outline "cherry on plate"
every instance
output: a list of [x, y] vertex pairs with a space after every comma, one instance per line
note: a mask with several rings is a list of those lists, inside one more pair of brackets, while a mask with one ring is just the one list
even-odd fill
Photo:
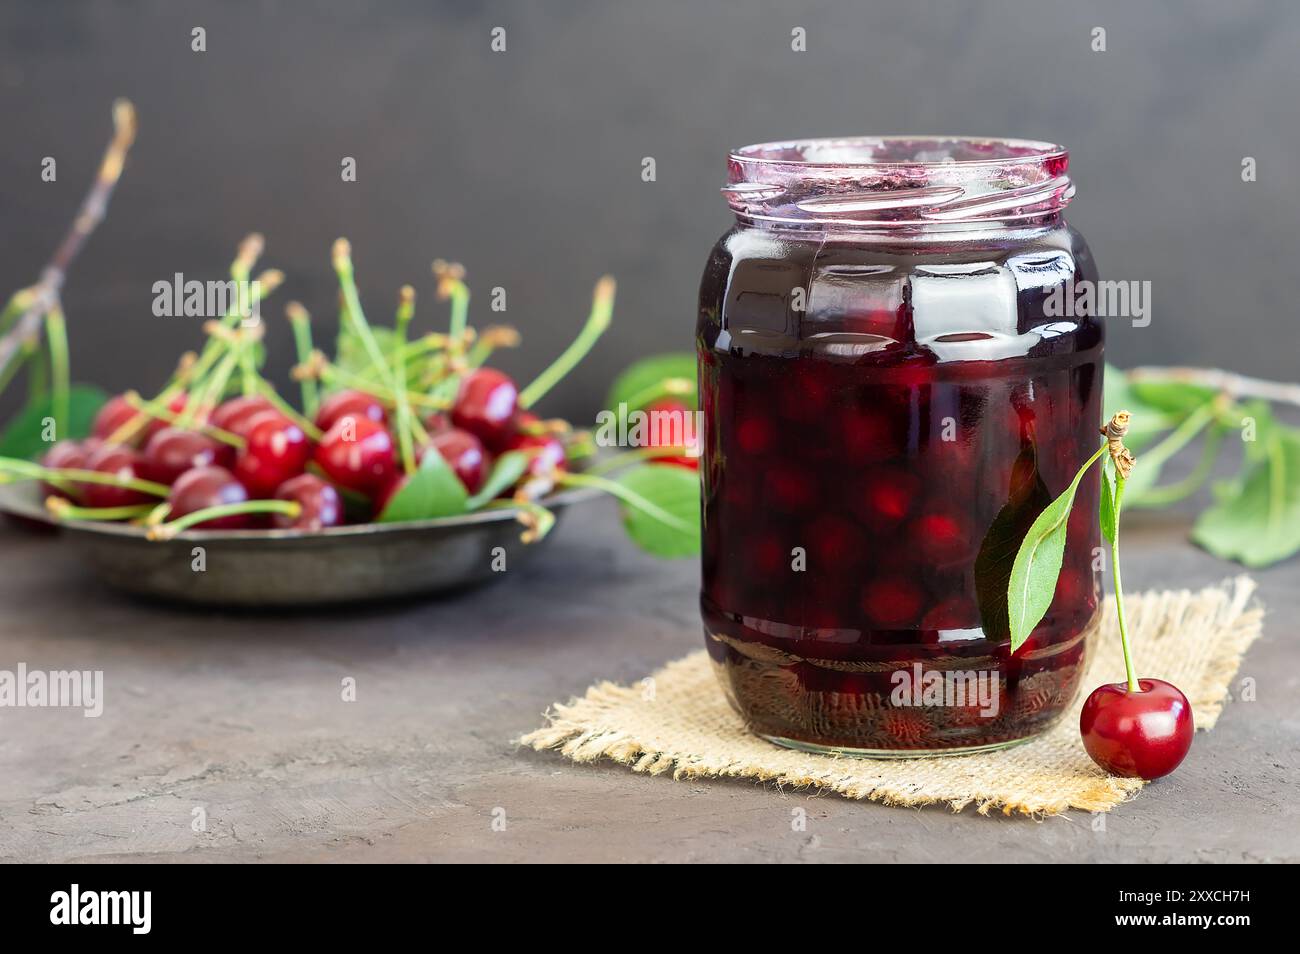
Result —
[[[169, 519], [175, 519], [211, 507], [244, 503], [248, 498], [247, 491], [231, 472], [222, 467], [205, 466], [192, 469], [180, 475], [172, 485], [168, 500], [170, 504]], [[204, 521], [195, 525], [192, 529], [244, 529], [254, 526], [256, 514], [236, 514]]]
[[475, 435], [490, 449], [498, 450], [506, 444], [512, 435], [512, 423], [516, 411], [518, 392], [513, 380], [501, 371], [491, 368], [478, 368], [462, 380], [451, 414], [452, 424]]
[[453, 428], [433, 436], [430, 443], [430, 448], [438, 452], [452, 469], [469, 494], [473, 495], [480, 489], [486, 474], [488, 458], [481, 441], [471, 433], [458, 428]]
[[323, 400], [317, 412], [314, 424], [323, 432], [332, 428], [337, 421], [345, 416], [365, 417], [382, 425], [387, 424], [387, 409], [376, 397], [357, 390], [343, 390], [330, 395]]
[[[133, 448], [118, 444], [103, 444], [86, 459], [84, 468], [115, 476], [122, 479], [142, 479], [142, 458]], [[80, 485], [80, 491], [86, 506], [94, 508], [105, 508], [138, 505], [156, 500], [151, 495], [133, 489], [106, 484], [87, 483]]]
[[185, 471], [195, 468], [215, 465], [227, 467], [234, 459], [233, 449], [197, 432], [175, 427], [164, 427], [149, 438], [142, 455], [142, 465], [143, 476], [152, 481], [170, 485]]
[[303, 508], [297, 517], [277, 513], [272, 515], [272, 525], [279, 529], [293, 529], [313, 531], [340, 525], [344, 522], [344, 507], [339, 493], [332, 485], [313, 474], [303, 473], [287, 481], [276, 490], [275, 499], [297, 502]]
[[234, 474], [254, 498], [270, 497], [281, 484], [302, 472], [311, 456], [311, 444], [300, 427], [276, 411], [261, 411], [245, 422], [245, 446], [235, 461]]
[[276, 409], [268, 399], [261, 395], [249, 395], [230, 399], [219, 405], [210, 416], [209, 423], [214, 427], [241, 436], [246, 436], [246, 423], [258, 412]]
[[384, 491], [393, 480], [398, 470], [396, 453], [393, 438], [384, 426], [370, 418], [344, 415], [322, 437], [314, 452], [314, 459], [330, 480], [342, 487], [369, 495]]

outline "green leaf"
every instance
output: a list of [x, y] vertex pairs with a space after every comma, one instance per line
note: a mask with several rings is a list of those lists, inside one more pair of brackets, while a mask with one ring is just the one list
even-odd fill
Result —
[[1263, 567], [1284, 559], [1300, 550], [1300, 434], [1279, 424], [1263, 458], [1250, 467], [1238, 492], [1228, 494], [1199, 517], [1192, 531], [1192, 540], [1216, 556], [1238, 561], [1251, 568]]
[[[30, 401], [0, 433], [0, 456], [33, 459], [41, 455], [51, 445], [43, 440], [44, 420], [52, 416], [52, 397], [48, 394]], [[74, 385], [70, 390], [70, 418], [67, 433], [57, 435], [58, 439], [80, 439], [89, 435], [95, 415], [108, 396], [98, 388], [86, 385]]]
[[608, 409], [616, 411], [620, 403], [627, 403], [629, 411], [642, 408], [657, 398], [653, 393], [656, 385], [670, 379], [680, 379], [690, 382], [690, 392], [675, 396], [694, 410], [697, 405], [696, 384], [697, 378], [696, 355], [686, 352], [676, 352], [647, 357], [628, 367], [613, 382], [606, 403]]
[[522, 451], [512, 451], [503, 454], [496, 459], [492, 469], [479, 491], [466, 502], [466, 510], [471, 511], [477, 510], [494, 499], [505, 490], [513, 486], [526, 471], [530, 460], [530, 455]]
[[1089, 468], [1098, 459], [1095, 455], [1081, 467], [1064, 493], [1050, 503], [1032, 524], [1015, 558], [1008, 587], [1008, 610], [1012, 653], [1021, 646], [1046, 613], [1052, 601], [1063, 560], [1068, 519], [1080, 482]]
[[1103, 459], [1102, 466], [1101, 489], [1099, 511], [1100, 529], [1107, 542], [1114, 543], [1118, 520], [1115, 504], [1116, 475], [1113, 468], [1113, 463], [1108, 457]]
[[[341, 327], [336, 342], [335, 364], [344, 371], [373, 383], [382, 383], [386, 372], [372, 364], [369, 354], [360, 338], [345, 322]], [[382, 353], [391, 366], [396, 346], [396, 335], [392, 328], [371, 326], [371, 330]]]
[[1168, 380], [1129, 381], [1132, 394], [1142, 403], [1161, 412], [1180, 415], [1188, 413], [1216, 398], [1218, 393], [1215, 389], [1199, 384]]
[[620, 499], [625, 527], [632, 540], [643, 549], [656, 556], [667, 558], [693, 556], [700, 550], [700, 487], [697, 472], [686, 468], [662, 464], [645, 464], [630, 469], [616, 479], [625, 489], [674, 518], [674, 524], [669, 524], [640, 508]]
[[1017, 553], [1031, 525], [1052, 499], [1038, 469], [1036, 449], [1032, 442], [1025, 441], [1013, 464], [1008, 487], [1008, 499], [995, 517], [983, 539], [974, 564], [974, 578], [981, 625], [989, 639], [999, 641], [1010, 639], [1007, 596], [1011, 573]]
[[406, 479], [404, 486], [395, 493], [377, 520], [384, 523], [431, 519], [465, 513], [468, 497], [464, 486], [439, 453], [431, 452], [425, 454], [418, 469]]

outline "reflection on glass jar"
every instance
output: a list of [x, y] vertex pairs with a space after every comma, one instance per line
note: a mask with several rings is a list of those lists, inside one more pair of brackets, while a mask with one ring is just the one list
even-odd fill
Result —
[[1103, 328], [1093, 316], [1054, 317], [1045, 299], [1097, 274], [1086, 245], [1061, 214], [1073, 191], [1063, 148], [1014, 140], [858, 139], [753, 145], [731, 155], [726, 194], [738, 222], [714, 247], [701, 284], [697, 340], [704, 415], [702, 612], [708, 650], [729, 699], [757, 733], [784, 744], [878, 755], [960, 752], [1005, 745], [1039, 733], [1069, 705], [1078, 688], [1098, 609], [1097, 470], [1085, 477], [1070, 519], [1064, 563], [1053, 605], [1025, 645], [1010, 653], [1005, 598], [1011, 563], [1030, 522], [1066, 485], [1100, 440]]

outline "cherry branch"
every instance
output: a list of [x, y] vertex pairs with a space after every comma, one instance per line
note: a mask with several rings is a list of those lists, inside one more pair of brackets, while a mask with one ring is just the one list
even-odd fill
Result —
[[1218, 369], [1173, 366], [1169, 367], [1139, 367], [1124, 372], [1131, 381], [1168, 381], [1201, 385], [1224, 393], [1235, 399], [1242, 398], [1256, 398], [1278, 403], [1300, 406], [1300, 385], [1264, 380]]
[[6, 368], [17, 353], [36, 340], [47, 312], [57, 305], [59, 294], [68, 269], [89, 236], [103, 219], [112, 193], [119, 179], [137, 130], [136, 115], [133, 105], [126, 99], [118, 99], [113, 106], [114, 134], [106, 150], [94, 182], [82, 203], [75, 220], [41, 274], [37, 283], [28, 290], [32, 295], [12, 328], [0, 338], [0, 369]]

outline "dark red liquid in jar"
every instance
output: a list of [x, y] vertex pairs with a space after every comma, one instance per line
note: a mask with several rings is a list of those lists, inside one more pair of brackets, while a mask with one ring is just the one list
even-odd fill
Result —
[[708, 651], [729, 698], [756, 733], [790, 744], [885, 754], [981, 749], [1030, 737], [1058, 717], [1076, 695], [1098, 609], [1096, 473], [1084, 478], [1069, 522], [1065, 558], [1053, 604], [1027, 643], [1012, 655], [1005, 613], [1009, 566], [1028, 526], [1100, 444], [1102, 327], [1096, 319], [1045, 314], [1047, 290], [1064, 280], [1096, 277], [1086, 245], [1059, 217], [1029, 228], [976, 233], [957, 241], [784, 230], [742, 221], [716, 245], [701, 287], [698, 341], [704, 433], [702, 614]]

